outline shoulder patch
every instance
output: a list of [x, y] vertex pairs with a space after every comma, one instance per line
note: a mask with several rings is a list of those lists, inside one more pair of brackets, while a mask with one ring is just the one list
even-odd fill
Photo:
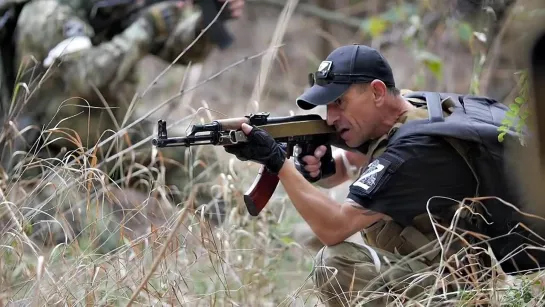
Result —
[[367, 193], [371, 192], [374, 188], [378, 186], [380, 181], [390, 166], [391, 162], [385, 159], [379, 157], [370, 163], [363, 171], [359, 177], [352, 185], [360, 188]]

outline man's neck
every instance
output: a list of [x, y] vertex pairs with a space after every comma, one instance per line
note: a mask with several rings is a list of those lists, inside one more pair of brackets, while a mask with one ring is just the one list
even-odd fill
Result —
[[396, 106], [396, 111], [397, 117], [396, 122], [404, 115], [408, 112], [416, 108], [415, 106], [401, 96], [396, 96], [394, 105]]
[[403, 116], [410, 112], [412, 110], [417, 108], [409, 102], [405, 100], [402, 96], [396, 96], [394, 97], [390, 97], [391, 101], [388, 101], [389, 109], [386, 113], [386, 117], [383, 118], [382, 126], [377, 130], [378, 134], [372, 139], [367, 142], [367, 155], [374, 155], [377, 151], [377, 146], [381, 146], [378, 140], [390, 132], [393, 127], [398, 123], [404, 121]]
[[392, 97], [391, 107], [391, 111], [387, 114], [391, 114], [386, 120], [385, 124], [390, 128], [400, 121], [400, 118], [409, 111], [415, 108], [417, 108], [409, 102], [404, 99], [400, 96], [394, 96], [396, 97]]

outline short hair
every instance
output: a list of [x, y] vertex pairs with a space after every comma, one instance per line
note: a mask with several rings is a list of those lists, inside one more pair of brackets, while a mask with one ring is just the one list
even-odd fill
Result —
[[[387, 92], [392, 95], [395, 96], [396, 96], [400, 95], [400, 91], [397, 87], [393, 86], [387, 86]], [[365, 91], [370, 84], [370, 82], [367, 82], [363, 83], [359, 83], [355, 84], [358, 88], [361, 91]]]
[[400, 90], [394, 86], [389, 86], [388, 85], [387, 90], [391, 95], [396, 96], [400, 95]]

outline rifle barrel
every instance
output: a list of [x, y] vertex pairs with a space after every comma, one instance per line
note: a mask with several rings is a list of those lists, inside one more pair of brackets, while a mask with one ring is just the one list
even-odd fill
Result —
[[195, 145], [201, 145], [212, 144], [212, 138], [208, 135], [194, 135], [196, 136], [179, 137], [159, 138], [155, 138], [152, 140], [152, 144], [157, 147], [171, 147], [180, 146], [189, 147]]
[[187, 147], [207, 144], [212, 145], [227, 146], [247, 141], [246, 137], [240, 129], [241, 123], [247, 123], [255, 126], [267, 132], [272, 137], [279, 142], [287, 143], [291, 147], [294, 143], [303, 142], [309, 142], [318, 141], [327, 143], [339, 136], [335, 128], [331, 126], [317, 114], [276, 117], [269, 118], [267, 114], [255, 114], [247, 117], [241, 117], [216, 120], [211, 123], [193, 126], [191, 131], [186, 137], [175, 137], [169, 138], [166, 129], [166, 122], [161, 119], [158, 123], [158, 137], [152, 140], [152, 144], [157, 147], [169, 147], [182, 146]]

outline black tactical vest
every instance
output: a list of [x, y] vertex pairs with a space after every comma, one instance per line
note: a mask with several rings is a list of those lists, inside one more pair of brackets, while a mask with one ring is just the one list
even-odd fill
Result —
[[[506, 143], [519, 144], [519, 136], [512, 128], [507, 134], [503, 142], [499, 141], [498, 137], [500, 133], [498, 129], [506, 115], [508, 107], [490, 98], [479, 96], [448, 93], [422, 92], [413, 92], [403, 96], [407, 98], [416, 98], [425, 101], [429, 115], [428, 119], [410, 121], [400, 126], [388, 139], [388, 145], [410, 135], [431, 135], [445, 137], [465, 159], [478, 181], [477, 195], [486, 199], [481, 200], [487, 213], [485, 215], [486, 220], [492, 224], [481, 223], [473, 229], [493, 238], [488, 241], [498, 261], [509, 258], [501, 267], [508, 273], [520, 270], [532, 269], [537, 266], [527, 252], [540, 261], [541, 265], [545, 265], [545, 252], [532, 251], [520, 252], [521, 245], [528, 243], [534, 246], [543, 246], [545, 242], [533, 236], [522, 228], [515, 226], [520, 222], [525, 222], [524, 217], [515, 210], [497, 199], [497, 197], [519, 208], [525, 207], [521, 202], [520, 192], [511, 172], [506, 167], [505, 155]], [[481, 241], [478, 246], [488, 248]], [[445, 117], [443, 111], [451, 114]]]

